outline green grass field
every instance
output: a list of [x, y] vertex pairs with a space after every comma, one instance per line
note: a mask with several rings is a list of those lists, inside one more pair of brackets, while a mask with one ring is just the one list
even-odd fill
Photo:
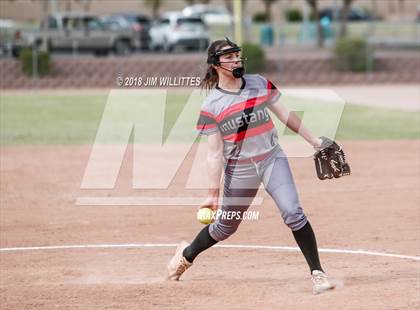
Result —
[[[47, 94], [25, 95], [0, 95], [0, 144], [5, 145], [44, 144], [50, 145], [83, 144], [93, 144], [108, 96], [103, 94], [75, 95], [51, 95]], [[336, 139], [341, 140], [380, 139], [419, 139], [420, 113], [395, 110], [364, 107], [347, 104], [342, 114]], [[178, 96], [167, 107], [165, 118], [165, 135], [168, 133], [177, 116], [177, 112], [182, 109], [185, 96]], [[195, 123], [197, 115], [191, 115], [191, 124]], [[184, 128], [187, 132], [195, 128]]]

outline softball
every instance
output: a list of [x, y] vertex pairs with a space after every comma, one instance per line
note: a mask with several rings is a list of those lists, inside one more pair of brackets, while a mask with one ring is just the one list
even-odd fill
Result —
[[200, 208], [197, 213], [197, 220], [201, 223], [207, 225], [205, 224], [209, 224], [212, 222], [213, 212], [210, 208]]

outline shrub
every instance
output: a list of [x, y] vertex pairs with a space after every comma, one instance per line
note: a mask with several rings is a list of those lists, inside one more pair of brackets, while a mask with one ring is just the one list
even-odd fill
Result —
[[264, 12], [258, 12], [253, 15], [253, 22], [267, 22], [268, 20], [267, 14]]
[[335, 60], [334, 58], [336, 69], [343, 71], [353, 71], [358, 72], [365, 71], [373, 69], [373, 63], [370, 62], [373, 60], [374, 53], [373, 50], [367, 43], [364, 39], [358, 38], [343, 38], [338, 40], [334, 48]]
[[[33, 72], [33, 57], [31, 48], [25, 48], [20, 51], [19, 57], [22, 67], [22, 72], [28, 76], [32, 76]], [[48, 52], [38, 51], [37, 49], [36, 53], [37, 61], [37, 72], [39, 76], [42, 76], [48, 74], [50, 70], [50, 56]]]
[[288, 9], [285, 13], [286, 20], [289, 22], [301, 22], [303, 19], [302, 14], [300, 10], [295, 8], [290, 8], [292, 9]]
[[264, 69], [265, 59], [265, 55], [264, 51], [259, 45], [246, 42], [242, 45], [242, 55], [247, 58], [247, 61], [245, 62], [246, 68], [247, 73], [256, 73], [260, 72]]

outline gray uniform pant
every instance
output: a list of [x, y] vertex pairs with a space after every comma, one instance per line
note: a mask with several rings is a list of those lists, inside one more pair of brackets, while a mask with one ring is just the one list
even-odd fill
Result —
[[[300, 205], [296, 188], [287, 158], [283, 150], [279, 147], [265, 159], [245, 164], [227, 164], [225, 167], [225, 176], [222, 205], [220, 208], [221, 212], [225, 212], [229, 211], [236, 214], [241, 214], [249, 208], [262, 182], [266, 190], [275, 202], [282, 216], [284, 223], [294, 231], [298, 230], [304, 226], [307, 222], [306, 217]], [[236, 231], [243, 217], [225, 217], [219, 216], [209, 227], [209, 232], [212, 238], [217, 241], [221, 241], [226, 239]]]

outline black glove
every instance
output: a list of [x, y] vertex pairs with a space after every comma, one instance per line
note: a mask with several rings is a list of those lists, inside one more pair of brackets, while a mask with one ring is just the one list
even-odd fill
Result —
[[341, 147], [334, 141], [325, 137], [319, 137], [322, 141], [321, 145], [317, 150], [314, 156], [315, 165], [318, 178], [322, 180], [326, 179], [330, 179], [334, 177], [338, 178], [345, 175], [350, 175], [351, 172], [349, 164], [346, 162], [345, 155]]

